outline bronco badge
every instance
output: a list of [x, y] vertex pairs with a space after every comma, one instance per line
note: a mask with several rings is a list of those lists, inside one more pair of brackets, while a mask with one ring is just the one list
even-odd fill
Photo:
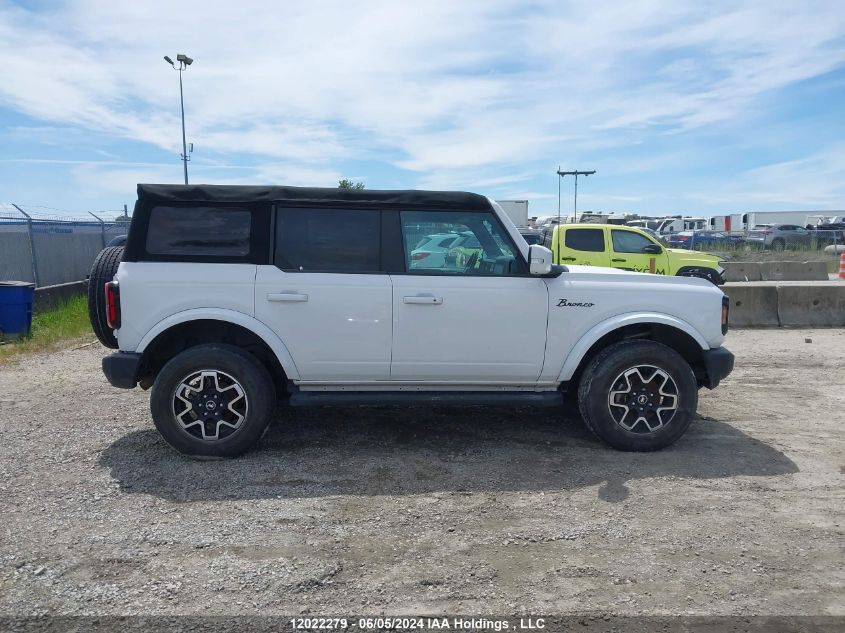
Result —
[[560, 299], [556, 307], [591, 307], [595, 305], [594, 303], [590, 302], [569, 302], [565, 299]]

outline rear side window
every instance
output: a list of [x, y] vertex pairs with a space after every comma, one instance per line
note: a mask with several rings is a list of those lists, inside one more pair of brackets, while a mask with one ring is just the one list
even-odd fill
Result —
[[380, 212], [372, 210], [359, 210], [278, 208], [276, 222], [275, 265], [284, 270], [303, 272], [380, 272]]
[[245, 208], [220, 208], [199, 206], [193, 207], [174, 207], [158, 206], [151, 209], [146, 239], [146, 252], [152, 255], [184, 257], [188, 258], [196, 256], [231, 257], [246, 257], [250, 251], [250, 241], [252, 212]]
[[565, 232], [565, 246], [570, 249], [575, 250], [593, 252], [605, 252], [604, 233], [603, 229], [567, 229]]

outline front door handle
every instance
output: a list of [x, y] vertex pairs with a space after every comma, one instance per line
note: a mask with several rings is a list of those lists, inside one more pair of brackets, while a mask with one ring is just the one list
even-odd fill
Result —
[[303, 294], [290, 292], [284, 292], [280, 293], [267, 293], [267, 301], [280, 302], [307, 302], [309, 298], [307, 294]]
[[416, 295], [414, 296], [407, 296], [403, 297], [403, 303], [408, 304], [440, 305], [443, 303], [443, 298], [429, 295]]
[[575, 261], [576, 258], [574, 257], [560, 257], [561, 261]]
[[628, 260], [624, 259], [615, 258], [610, 260], [613, 262], [625, 262]]

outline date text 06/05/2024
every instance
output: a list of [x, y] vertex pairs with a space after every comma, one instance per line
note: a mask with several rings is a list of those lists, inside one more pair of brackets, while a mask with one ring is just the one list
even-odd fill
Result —
[[318, 617], [301, 617], [291, 618], [289, 622], [293, 630], [336, 630], [357, 629], [366, 631], [371, 630], [442, 630], [475, 631], [534, 630], [541, 630], [545, 628], [545, 618], [524, 617], [512, 622], [506, 619], [494, 619], [479, 617], [395, 617], [381, 616], [376, 617], [342, 618]]

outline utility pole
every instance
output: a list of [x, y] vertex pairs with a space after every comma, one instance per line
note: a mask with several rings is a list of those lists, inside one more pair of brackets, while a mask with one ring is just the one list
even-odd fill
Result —
[[559, 176], [559, 184], [558, 207], [558, 218], [560, 221], [560, 179], [568, 175], [574, 176], [575, 180], [574, 189], [574, 222], [577, 223], [577, 202], [578, 180], [578, 175], [587, 176], [597, 173], [595, 170], [585, 171], [573, 170], [575, 171], [561, 171], [559, 167], [557, 173]]
[[[190, 160], [188, 152], [186, 140], [184, 102], [183, 94], [182, 73], [187, 67], [193, 63], [193, 59], [183, 54], [177, 55], [178, 68], [169, 56], [164, 56], [164, 60], [179, 72], [180, 101], [181, 111], [182, 136], [183, 146], [183, 152], [181, 156], [184, 166], [184, 184], [188, 185], [188, 171], [187, 162]], [[193, 149], [193, 142], [191, 145], [191, 152]]]

